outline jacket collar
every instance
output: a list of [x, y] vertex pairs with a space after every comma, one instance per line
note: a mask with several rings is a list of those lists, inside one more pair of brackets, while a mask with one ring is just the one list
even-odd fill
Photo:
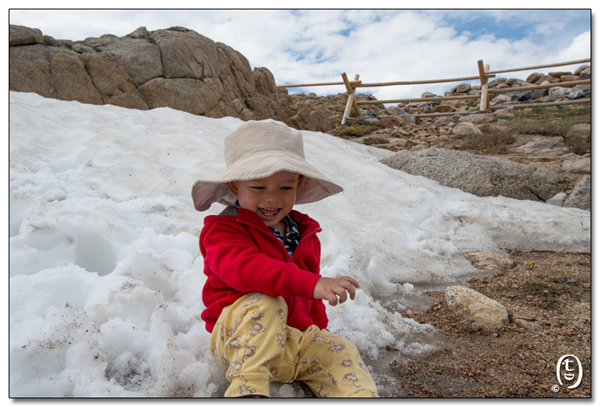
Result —
[[[227, 206], [217, 217], [229, 217], [233, 220], [246, 224], [252, 225], [252, 226], [269, 234], [273, 234], [258, 216], [257, 214], [249, 210], [244, 209], [237, 206]], [[300, 235], [303, 236], [308, 231], [316, 230], [317, 232], [321, 230], [318, 222], [307, 216], [295, 210], [293, 210], [288, 214], [293, 220], [299, 224], [300, 230]]]

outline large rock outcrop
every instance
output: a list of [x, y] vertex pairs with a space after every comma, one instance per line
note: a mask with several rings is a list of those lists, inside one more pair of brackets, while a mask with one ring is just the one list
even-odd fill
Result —
[[546, 201], [563, 190], [563, 177], [559, 174], [550, 170], [538, 169], [501, 158], [482, 156], [460, 151], [431, 148], [411, 152], [403, 151], [381, 161], [386, 165], [413, 175], [420, 175], [437, 181], [442, 185], [460, 189], [481, 197], [492, 196], [503, 196], [523, 200]]
[[95, 104], [111, 104], [123, 107], [146, 110], [161, 107], [168, 107], [199, 115], [217, 118], [228, 116], [240, 118], [244, 120], [274, 118], [296, 128], [319, 131], [329, 131], [341, 121], [342, 107], [338, 117], [330, 118], [320, 111], [313, 109], [305, 99], [288, 95], [286, 90], [278, 90], [272, 73], [265, 67], [251, 69], [250, 63], [242, 54], [225, 44], [216, 42], [194, 31], [181, 27], [173, 27], [150, 32], [143, 27], [122, 38], [109, 34], [96, 38], [88, 38], [82, 41], [59, 40], [43, 35], [40, 30], [10, 24], [10, 53], [9, 87], [11, 91], [34, 92], [46, 97]]

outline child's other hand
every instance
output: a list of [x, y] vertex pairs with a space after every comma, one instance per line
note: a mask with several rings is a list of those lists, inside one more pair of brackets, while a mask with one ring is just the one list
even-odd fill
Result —
[[338, 304], [338, 296], [339, 298], [339, 303], [344, 303], [347, 299], [349, 293], [352, 300], [355, 298], [355, 287], [360, 288], [358, 283], [354, 278], [347, 276], [336, 278], [321, 277], [317, 282], [313, 291], [313, 299], [323, 299], [329, 301], [330, 306], [334, 306]]

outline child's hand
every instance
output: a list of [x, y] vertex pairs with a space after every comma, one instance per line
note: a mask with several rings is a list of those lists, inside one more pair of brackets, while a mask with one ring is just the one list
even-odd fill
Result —
[[358, 283], [354, 278], [347, 276], [336, 278], [321, 277], [317, 282], [313, 291], [313, 299], [323, 299], [329, 301], [330, 306], [334, 306], [338, 304], [338, 296], [339, 298], [339, 303], [344, 303], [347, 299], [347, 292], [350, 292], [350, 297], [353, 301], [355, 297], [355, 287], [360, 288]]

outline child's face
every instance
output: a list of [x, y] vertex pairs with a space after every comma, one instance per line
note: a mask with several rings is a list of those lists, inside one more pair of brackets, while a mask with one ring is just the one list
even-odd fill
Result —
[[255, 212], [264, 223], [269, 227], [275, 228], [292, 209], [296, 199], [296, 194], [300, 185], [303, 181], [297, 173], [282, 171], [265, 178], [248, 181], [237, 181], [229, 183], [227, 185], [232, 194], [238, 199], [241, 208]]

